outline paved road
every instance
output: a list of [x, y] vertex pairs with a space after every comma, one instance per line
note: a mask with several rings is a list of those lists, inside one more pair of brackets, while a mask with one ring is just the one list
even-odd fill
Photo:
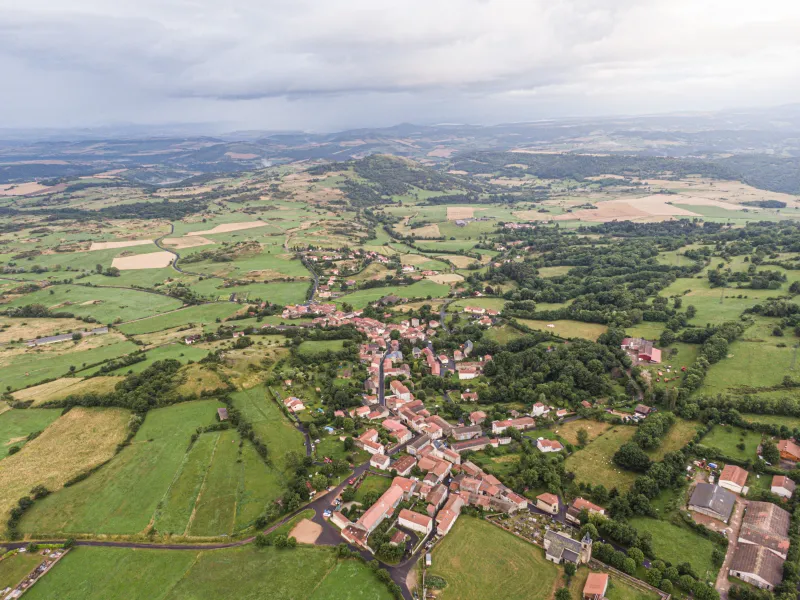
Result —
[[728, 529], [728, 537], [729, 543], [724, 561], [719, 571], [715, 586], [715, 589], [719, 592], [721, 600], [727, 600], [730, 584], [728, 577], [730, 566], [737, 547], [738, 538], [745, 510], [748, 504], [747, 500], [741, 498], [737, 498], [733, 515], [731, 517]]
[[378, 400], [380, 406], [386, 406], [385, 397], [385, 386], [384, 363], [386, 357], [391, 351], [391, 346], [389, 346], [382, 356], [379, 368]]

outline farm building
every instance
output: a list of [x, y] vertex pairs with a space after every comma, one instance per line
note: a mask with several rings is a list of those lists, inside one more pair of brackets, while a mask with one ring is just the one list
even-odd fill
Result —
[[771, 485], [771, 492], [785, 498], [791, 498], [795, 490], [796, 486], [795, 482], [786, 476], [779, 476], [777, 475], [773, 477]]
[[718, 485], [706, 483], [698, 483], [690, 499], [688, 506], [689, 510], [698, 512], [727, 523], [733, 511], [735, 502], [735, 497], [732, 493]]
[[584, 586], [582, 596], [584, 600], [599, 600], [605, 597], [606, 592], [608, 588], [609, 579], [609, 575], [605, 573], [590, 573], [587, 578], [586, 582]]
[[730, 575], [740, 578], [744, 581], [762, 589], [771, 590], [782, 581], [783, 565], [783, 560], [762, 546], [747, 544], [741, 544], [736, 549], [730, 567]]
[[785, 560], [790, 544], [789, 536], [790, 514], [785, 510], [772, 503], [755, 501], [747, 503], [738, 540], [740, 544], [752, 544], [761, 546]]
[[735, 493], [742, 493], [745, 486], [748, 475], [748, 472], [744, 469], [735, 465], [729, 465], [731, 464], [725, 466], [719, 478], [719, 485]]
[[800, 447], [792, 440], [780, 440], [777, 446], [781, 459], [796, 462], [800, 462]]
[[621, 346], [622, 349], [635, 354], [637, 358], [641, 361], [657, 364], [661, 362], [661, 349], [655, 348], [653, 342], [640, 338], [623, 338]]

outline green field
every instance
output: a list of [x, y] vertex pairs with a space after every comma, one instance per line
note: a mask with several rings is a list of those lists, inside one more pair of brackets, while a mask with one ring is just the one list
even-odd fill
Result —
[[133, 534], [143, 531], [154, 515], [158, 504], [167, 493], [177, 473], [187, 456], [186, 452], [190, 436], [197, 427], [212, 424], [215, 419], [216, 408], [222, 405], [212, 399], [183, 403], [150, 411], [131, 444], [95, 473], [83, 481], [53, 494], [38, 502], [26, 514], [19, 528], [23, 531], [42, 534], [70, 533]]
[[[140, 373], [157, 361], [169, 359], [174, 359], [186, 364], [189, 360], [198, 361], [208, 355], [209, 351], [195, 346], [189, 346], [177, 343], [174, 343], [146, 350], [146, 360], [127, 366], [122, 367], [107, 374], [110, 375], [124, 375], [129, 372]], [[95, 368], [87, 370], [86, 375], [97, 372], [101, 367], [99, 366]]]
[[21, 354], [10, 357], [0, 365], [3, 373], [0, 382], [3, 388], [9, 386], [14, 390], [36, 384], [45, 379], [55, 378], [66, 375], [70, 372], [70, 367], [75, 367], [79, 373], [83, 366], [95, 364], [119, 357], [137, 350], [138, 346], [126, 340], [122, 341], [110, 335], [107, 344], [86, 350], [74, 350], [71, 342], [55, 345], [45, 350], [30, 349]]
[[427, 574], [445, 578], [447, 585], [439, 597], [443, 599], [478, 600], [489, 598], [502, 598], [506, 600], [547, 600], [551, 598], [554, 583], [561, 574], [561, 569], [545, 559], [543, 550], [512, 535], [485, 521], [462, 515], [448, 534], [432, 551], [432, 565]]
[[382, 495], [391, 485], [392, 479], [389, 477], [384, 477], [376, 475], [367, 475], [363, 480], [356, 491], [355, 500], [360, 503], [364, 503], [364, 498], [368, 493], [373, 492], [378, 494], [378, 496]]
[[410, 299], [419, 297], [424, 298], [430, 296], [433, 298], [444, 297], [450, 292], [450, 287], [443, 284], [438, 284], [429, 280], [422, 280], [408, 286], [398, 286], [384, 287], [360, 290], [354, 292], [340, 297], [336, 302], [340, 304], [346, 302], [352, 305], [356, 309], [365, 308], [368, 304], [388, 295], [393, 295]]
[[629, 521], [640, 533], [647, 532], [652, 533], [652, 543], [655, 554], [658, 558], [670, 562], [675, 565], [688, 561], [701, 579], [714, 580], [718, 571], [711, 562], [711, 556], [715, 546], [713, 542], [686, 528], [665, 521], [644, 517], [635, 517]]
[[12, 409], [0, 414], [0, 459], [5, 457], [11, 447], [20, 447], [25, 443], [25, 439], [29, 434], [42, 431], [61, 414], [61, 409], [32, 409], [18, 410]]
[[302, 342], [298, 348], [299, 353], [305, 356], [310, 356], [327, 352], [337, 352], [343, 349], [344, 340], [325, 340], [323, 341], [308, 341]]
[[576, 481], [590, 483], [594, 485], [602, 484], [609, 489], [615, 487], [622, 491], [628, 489], [633, 483], [636, 476], [633, 472], [627, 471], [613, 463], [612, 458], [615, 452], [624, 444], [630, 440], [636, 431], [635, 427], [617, 426], [602, 434], [583, 449], [575, 452], [565, 461], [565, 468], [576, 474]]
[[745, 420], [749, 422], [783, 426], [785, 426], [792, 429], [800, 427], [800, 417], [794, 417], [782, 415], [770, 415], [746, 413], [742, 415]]
[[210, 298], [227, 300], [231, 294], [235, 293], [239, 297], [243, 297], [250, 302], [261, 300], [281, 305], [294, 304], [305, 300], [309, 285], [308, 281], [290, 282], [253, 283], [224, 288], [222, 280], [210, 278], [206, 278], [201, 281], [192, 282], [190, 286], [194, 291]]
[[647, 452], [652, 461], [660, 461], [669, 452], [679, 450], [685, 446], [695, 435], [700, 424], [696, 422], [677, 419], [675, 423], [664, 438], [662, 439], [659, 447]]
[[[603, 333], [607, 330], [607, 326], [599, 324], [568, 320], [557, 320], [551, 321], [524, 319], [517, 319], [518, 322], [527, 326], [533, 329], [544, 331], [565, 338], [584, 338], [594, 341]], [[555, 326], [551, 328], [546, 326], [550, 324]]]
[[45, 577], [26, 593], [31, 600], [58, 598], [62, 600], [216, 600], [295, 600], [299, 599], [390, 600], [391, 594], [365, 565], [354, 560], [338, 561], [330, 548], [300, 547], [290, 550], [267, 548], [260, 550], [247, 546], [240, 548], [212, 551], [174, 551], [80, 547], [72, 551]]
[[507, 300], [501, 298], [487, 297], [480, 297], [478, 298], [471, 298], [458, 300], [451, 303], [448, 307], [448, 312], [461, 312], [465, 306], [477, 307], [501, 311], [508, 302]]
[[[760, 444], [761, 436], [758, 432], [751, 431], [728, 425], [716, 425], [712, 431], [702, 439], [700, 443], [705, 446], [716, 448], [722, 452], [724, 456], [740, 460], [755, 459], [758, 445]], [[737, 447], [742, 442], [745, 446], [744, 450]]]
[[213, 323], [218, 319], [224, 319], [231, 316], [242, 307], [234, 303], [222, 302], [195, 306], [127, 324], [121, 326], [120, 330], [124, 333], [130, 335], [142, 334], [191, 324], [198, 325]]
[[[659, 600], [660, 596], [654, 592], [646, 592], [632, 586], [620, 577], [611, 576], [609, 580], [609, 586], [605, 596], [609, 600]], [[582, 566], [573, 577], [569, 586], [570, 591], [574, 599], [581, 598], [584, 587], [589, 574], [591, 571], [588, 567]]]
[[19, 552], [0, 561], [0, 591], [8, 587], [13, 587], [20, 583], [28, 574], [42, 562], [43, 558], [37, 553]]
[[[31, 304], [41, 304], [49, 308], [54, 312], [66, 312], [83, 317], [91, 316], [101, 323], [111, 323], [118, 319], [125, 321], [141, 318], [179, 308], [183, 303], [179, 300], [163, 295], [130, 289], [123, 290], [112, 288], [90, 287], [73, 284], [69, 285], [55, 285], [23, 296], [12, 301], [8, 306], [21, 306]], [[106, 278], [106, 285], [116, 285], [110, 278]]]
[[274, 401], [267, 394], [265, 386], [261, 385], [250, 389], [232, 393], [233, 405], [241, 411], [252, 425], [256, 432], [267, 445], [271, 458], [282, 471], [284, 466], [283, 457], [287, 451], [292, 450], [305, 454], [303, 436], [296, 428], [292, 426]]
[[494, 341], [502, 345], [508, 344], [509, 342], [525, 335], [525, 334], [508, 325], [504, 324], [499, 326], [494, 326], [488, 329], [484, 335], [484, 339]]

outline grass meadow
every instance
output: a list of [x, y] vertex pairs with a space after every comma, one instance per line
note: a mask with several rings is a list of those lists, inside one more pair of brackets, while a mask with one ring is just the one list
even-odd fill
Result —
[[341, 304], [346, 302], [350, 304], [356, 309], [360, 309], [365, 307], [369, 304], [385, 296], [393, 294], [399, 297], [412, 298], [432, 296], [434, 298], [446, 296], [450, 290], [449, 286], [442, 284], [438, 284], [429, 280], [422, 280], [408, 286], [398, 286], [384, 287], [360, 290], [345, 295], [337, 299], [337, 303]]
[[41, 432], [60, 416], [62, 410], [56, 409], [35, 409], [17, 410], [13, 409], [0, 414], [0, 459], [6, 457], [11, 447], [22, 447], [28, 435], [35, 432]]
[[688, 561], [702, 579], [715, 580], [718, 569], [713, 566], [711, 558], [715, 545], [712, 541], [699, 535], [688, 529], [663, 520], [659, 520], [645, 517], [635, 517], [629, 521], [640, 533], [647, 532], [652, 533], [652, 545], [656, 556], [675, 565]]
[[230, 317], [242, 307], [234, 303], [223, 302], [199, 305], [123, 325], [119, 328], [122, 332], [128, 335], [144, 334], [180, 326], [185, 326], [191, 324], [200, 325], [208, 323], [213, 323], [218, 319], [224, 319]]
[[613, 463], [612, 458], [616, 451], [633, 437], [637, 428], [618, 425], [602, 434], [584, 448], [572, 454], [565, 462], [565, 468], [575, 474], [577, 482], [587, 482], [593, 485], [603, 484], [608, 489], [615, 487], [621, 491], [626, 490], [632, 485], [635, 478], [635, 473], [625, 470]]
[[[728, 425], [716, 425], [709, 434], [704, 437], [700, 443], [705, 446], [716, 448], [721, 451], [724, 455], [736, 459], [744, 460], [756, 458], [757, 448], [761, 440], [761, 435], [757, 432], [751, 431]], [[744, 444], [745, 448], [743, 450], [738, 447], [739, 444]]]
[[[607, 330], [607, 326], [599, 324], [582, 322], [570, 320], [557, 320], [551, 321], [524, 319], [517, 319], [518, 322], [534, 329], [543, 331], [557, 335], [563, 338], [582, 338], [594, 341], [603, 333]], [[550, 324], [555, 326], [551, 328], [546, 326]]]

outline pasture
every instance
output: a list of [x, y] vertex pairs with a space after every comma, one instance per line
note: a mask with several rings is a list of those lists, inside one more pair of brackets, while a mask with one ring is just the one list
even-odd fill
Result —
[[150, 411], [131, 444], [90, 477], [40, 501], [28, 512], [21, 522], [20, 529], [34, 534], [81, 533], [108, 534], [135, 534], [143, 531], [155, 513], [158, 504], [164, 497], [184, 460], [191, 435], [196, 428], [214, 423], [216, 408], [222, 405], [212, 399], [183, 403]]
[[236, 303], [221, 302], [194, 306], [122, 325], [119, 330], [128, 335], [144, 334], [180, 326], [201, 325], [213, 323], [218, 319], [224, 320], [242, 308]]
[[648, 532], [652, 534], [652, 544], [654, 552], [657, 558], [670, 562], [675, 565], [685, 562], [690, 563], [701, 579], [715, 580], [718, 569], [713, 566], [711, 558], [715, 545], [712, 541], [695, 533], [689, 529], [661, 520], [644, 517], [635, 517], [629, 521], [640, 533]]
[[612, 458], [616, 451], [633, 437], [637, 428], [618, 425], [602, 434], [584, 448], [573, 453], [565, 462], [565, 469], [576, 474], [576, 482], [587, 482], [593, 485], [603, 484], [609, 489], [616, 487], [621, 492], [628, 489], [633, 483], [635, 476], [634, 472], [627, 471], [613, 463]]
[[[715, 448], [721, 451], [723, 455], [740, 460], [755, 459], [758, 445], [760, 444], [761, 436], [758, 432], [751, 431], [729, 425], [716, 425], [709, 434], [702, 439], [700, 443], [705, 446]], [[738, 446], [742, 444], [744, 448]]]
[[80, 395], [92, 393], [97, 394], [106, 394], [112, 392], [116, 385], [124, 378], [117, 376], [98, 376], [85, 379], [73, 377], [60, 378], [53, 381], [17, 391], [12, 394], [15, 400], [22, 401], [33, 400], [32, 407], [38, 407], [48, 402], [61, 400], [70, 395]]
[[0, 459], [4, 458], [12, 447], [21, 447], [26, 443], [26, 439], [29, 434], [42, 431], [58, 418], [61, 412], [59, 409], [33, 409], [21, 410], [11, 409], [0, 414]]
[[[589, 441], [592, 441], [610, 429], [611, 425], [607, 423], [585, 419], [579, 419], [555, 426], [554, 431], [559, 437], [576, 446], [578, 442], [577, 436], [579, 430], [584, 429], [587, 433]], [[533, 432], [538, 436], [538, 432]]]
[[[518, 322], [527, 326], [533, 329], [545, 331], [566, 339], [575, 338], [582, 338], [596, 341], [599, 336], [607, 331], [607, 326], [599, 324], [582, 322], [571, 320], [556, 320], [552, 321], [523, 319], [517, 319]], [[548, 325], [553, 325], [553, 327], [548, 327]]]
[[72, 318], [61, 319], [43, 318], [39, 319], [33, 318], [22, 318], [0, 317], [0, 343], [5, 344], [20, 341], [24, 341], [83, 330], [93, 326], [89, 324]]
[[659, 447], [647, 452], [652, 461], [661, 461], [668, 452], [679, 450], [684, 447], [687, 443], [693, 439], [698, 429], [702, 425], [693, 421], [688, 421], [678, 418], [665, 437], [662, 439]]
[[[21, 451], [4, 459], [0, 471], [0, 515], [5, 515], [14, 503], [37, 485], [43, 485], [52, 491], [57, 491], [71, 478], [108, 460], [113, 456], [117, 445], [124, 439], [130, 412], [120, 409], [98, 409], [74, 408], [48, 426], [40, 436], [25, 445]], [[51, 494], [50, 499], [58, 494]]]
[[74, 550], [26, 594], [33, 600], [42, 600], [57, 597], [61, 600], [148, 600], [154, 598], [165, 600], [233, 600], [242, 598], [280, 600], [295, 600], [301, 598], [316, 600], [392, 600], [389, 591], [364, 564], [354, 560], [338, 560], [330, 548], [301, 547], [291, 550], [280, 550], [273, 547], [257, 549], [251, 545], [240, 548], [211, 551], [176, 551], [81, 547]]
[[343, 349], [344, 340], [325, 340], [321, 341], [306, 341], [301, 343], [298, 348], [298, 352], [302, 355], [307, 356], [311, 356], [329, 352], [337, 352]]
[[480, 297], [476, 298], [470, 298], [457, 300], [451, 303], [448, 307], [448, 312], [461, 312], [466, 306], [476, 307], [501, 311], [507, 303], [508, 301], [502, 298], [490, 297]]
[[560, 579], [561, 571], [557, 566], [545, 560], [543, 550], [512, 535], [485, 521], [463, 515], [458, 519], [451, 532], [433, 549], [432, 566], [427, 573], [446, 579], [447, 585], [439, 596], [442, 600], [457, 599], [478, 599], [495, 597], [510, 600], [520, 600], [534, 598], [545, 600], [551, 598]]
[[426, 298], [430, 296], [433, 298], [444, 297], [449, 293], [450, 287], [443, 284], [439, 284], [429, 280], [422, 280], [408, 286], [395, 286], [358, 290], [352, 293], [344, 295], [336, 300], [337, 304], [347, 303], [351, 304], [355, 309], [362, 309], [372, 302], [376, 301], [385, 296], [394, 294], [399, 297], [411, 299], [416, 298]]

